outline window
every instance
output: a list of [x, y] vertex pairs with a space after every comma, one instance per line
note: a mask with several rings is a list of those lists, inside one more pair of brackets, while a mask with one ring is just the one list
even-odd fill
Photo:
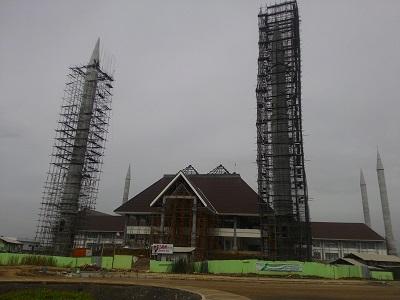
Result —
[[338, 242], [336, 241], [326, 241], [324, 245], [325, 247], [334, 248], [338, 248]]
[[313, 258], [316, 259], [320, 260], [321, 258], [321, 253], [318, 251], [313, 251]]
[[321, 245], [321, 241], [319, 240], [312, 240], [312, 246], [315, 247], [320, 247]]
[[331, 261], [335, 260], [339, 257], [338, 253], [325, 253], [325, 259], [329, 261]]
[[365, 250], [370, 249], [375, 249], [375, 245], [374, 242], [363, 242], [359, 243], [361, 244], [361, 249]]
[[232, 238], [226, 238], [225, 236], [224, 241], [224, 250], [227, 251], [232, 250], [233, 246], [233, 242]]
[[349, 249], [358, 249], [358, 243], [354, 241], [346, 241], [344, 242], [343, 243], [343, 247]]

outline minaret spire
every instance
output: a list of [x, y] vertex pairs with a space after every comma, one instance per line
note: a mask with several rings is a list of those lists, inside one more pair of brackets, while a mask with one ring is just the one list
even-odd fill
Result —
[[368, 200], [367, 190], [365, 181], [362, 169], [360, 169], [360, 184], [362, 203], [363, 208], [364, 220], [365, 224], [369, 227], [371, 227], [371, 222], [369, 209]]
[[50, 166], [43, 194], [43, 199], [36, 236], [44, 250], [56, 255], [69, 256], [73, 247], [78, 246], [76, 236], [81, 224], [83, 212], [94, 208], [97, 196], [97, 189], [101, 171], [105, 141], [110, 117], [113, 78], [102, 69], [100, 63], [100, 39], [97, 39], [93, 49], [86, 64], [70, 68], [64, 94]]
[[123, 203], [127, 202], [129, 197], [130, 184], [131, 178], [131, 168], [130, 163], [128, 169], [128, 170], [126, 175], [124, 188], [123, 199]]
[[377, 174], [381, 201], [383, 217], [385, 230], [385, 234], [387, 246], [388, 254], [391, 255], [397, 255], [397, 252], [394, 239], [392, 228], [391, 218], [386, 185], [383, 164], [380, 156], [379, 149], [377, 152]]
[[98, 64], [100, 63], [100, 38], [97, 39], [97, 40], [89, 61], [89, 65]]

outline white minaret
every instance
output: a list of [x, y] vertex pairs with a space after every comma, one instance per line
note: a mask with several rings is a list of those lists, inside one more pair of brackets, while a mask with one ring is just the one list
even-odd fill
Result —
[[365, 181], [362, 169], [360, 169], [360, 185], [362, 202], [364, 218], [364, 221], [367, 226], [371, 228], [371, 222], [369, 209], [368, 200], [367, 190]]
[[377, 172], [380, 194], [382, 209], [384, 223], [386, 240], [388, 253], [390, 255], [397, 255], [397, 252], [394, 239], [392, 228], [390, 212], [389, 204], [388, 200], [387, 189], [385, 179], [384, 170], [382, 162], [380, 155], [378, 150], [377, 155]]
[[126, 175], [124, 189], [123, 197], [123, 201], [122, 202], [124, 203], [128, 201], [130, 187], [131, 175], [131, 170], [130, 163], [128, 169], [128, 170]]

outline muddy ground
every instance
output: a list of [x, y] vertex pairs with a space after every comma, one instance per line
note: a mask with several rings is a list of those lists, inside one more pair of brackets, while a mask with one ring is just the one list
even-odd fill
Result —
[[36, 280], [49, 282], [54, 280], [66, 282], [77, 281], [84, 281], [98, 284], [103, 283], [147, 285], [156, 285], [165, 286], [173, 288], [183, 288], [188, 287], [205, 288], [225, 291], [248, 297], [249, 299], [256, 300], [266, 299], [275, 300], [328, 300], [332, 299], [347, 300], [371, 300], [382, 299], [389, 300], [400, 299], [400, 282], [384, 282], [361, 280], [330, 280], [308, 279], [285, 279], [258, 277], [237, 277], [206, 275], [182, 275], [142, 273], [129, 273], [131, 272], [117, 273], [111, 272], [105, 275], [105, 278], [68, 278], [63, 275], [43, 275], [38, 268], [20, 267], [14, 268], [4, 267], [0, 267], [0, 281], [9, 280]]
[[17, 283], [5, 282], [0, 282], [0, 294], [15, 290], [44, 288], [54, 290], [63, 290], [85, 292], [89, 293], [95, 300], [107, 300], [111, 299], [126, 300], [146, 300], [150, 299], [155, 300], [201, 300], [201, 296], [181, 290], [158, 287], [134, 285], [127, 286], [125, 285], [118, 285], [78, 283], [63, 283], [59, 284], [55, 283], [45, 283], [41, 282], [33, 283], [25, 283], [21, 282]]

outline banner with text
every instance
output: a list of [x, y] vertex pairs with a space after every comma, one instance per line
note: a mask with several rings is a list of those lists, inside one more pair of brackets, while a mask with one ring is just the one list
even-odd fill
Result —
[[303, 271], [303, 267], [301, 264], [281, 263], [261, 262], [256, 262], [256, 271], [267, 271], [272, 272], [270, 271], [279, 272], [301, 272]]

